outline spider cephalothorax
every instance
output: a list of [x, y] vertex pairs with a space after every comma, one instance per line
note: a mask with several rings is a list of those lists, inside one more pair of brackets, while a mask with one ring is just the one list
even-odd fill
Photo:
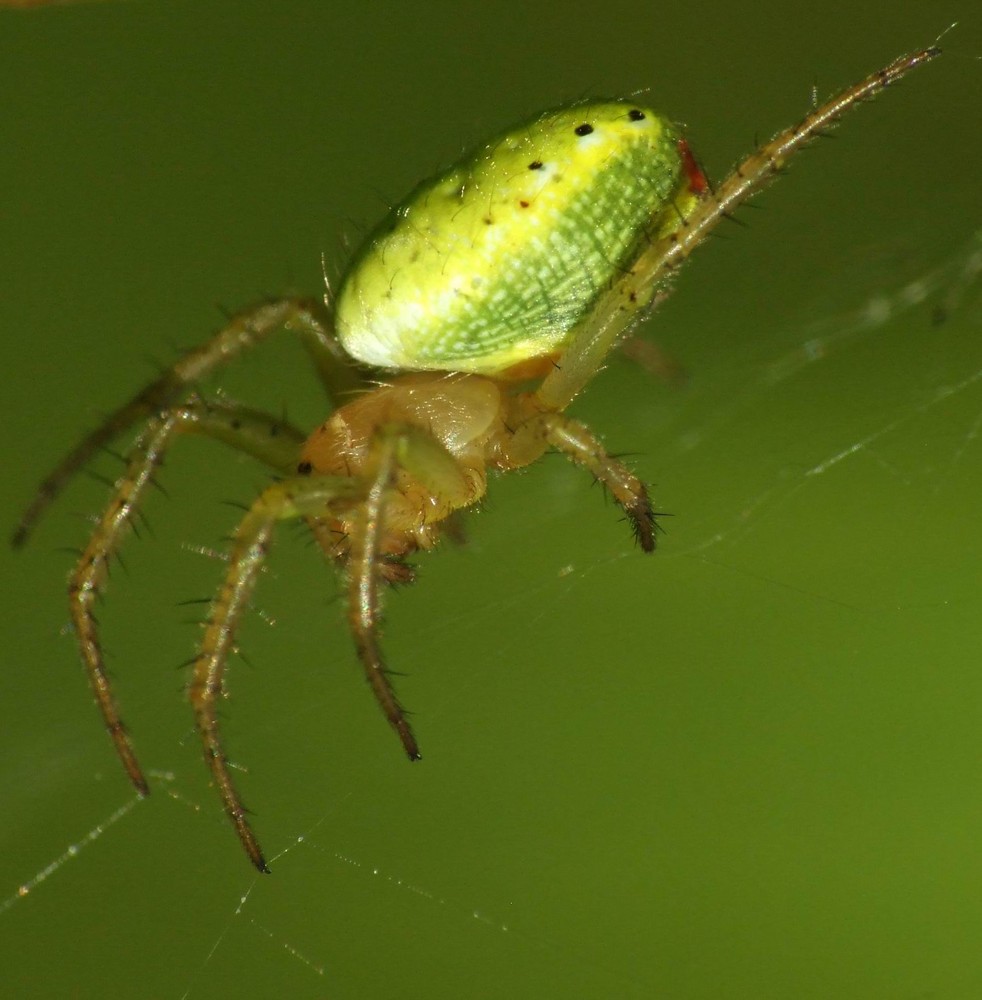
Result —
[[[665, 293], [672, 274], [713, 227], [782, 168], [790, 155], [846, 111], [938, 53], [936, 48], [901, 58], [826, 103], [752, 153], [713, 192], [678, 131], [666, 118], [630, 102], [586, 102], [545, 113], [495, 138], [416, 190], [386, 218], [356, 255], [332, 304], [285, 298], [244, 311], [204, 345], [190, 352], [83, 440], [42, 484], [13, 538], [20, 545], [45, 507], [96, 450], [137, 421], [146, 421], [109, 502], [70, 579], [71, 612], [82, 656], [103, 718], [130, 778], [142, 795], [149, 790], [112, 695], [92, 609], [113, 555], [174, 436], [187, 432], [208, 436], [258, 458], [280, 477], [253, 502], [232, 536], [225, 580], [212, 604], [188, 688], [208, 766], [247, 854], [257, 869], [268, 870], [222, 750], [217, 713], [226, 663], [278, 520], [303, 519], [326, 554], [340, 565], [348, 583], [349, 624], [370, 685], [411, 760], [419, 757], [418, 745], [387, 677], [377, 636], [381, 587], [411, 578], [405, 557], [435, 544], [448, 517], [484, 496], [489, 472], [522, 468], [554, 449], [589, 471], [623, 508], [645, 553], [655, 548], [655, 524], [646, 488], [633, 472], [607, 452], [588, 428], [565, 415], [566, 408], [603, 365], [605, 357], [640, 313]], [[326, 422], [309, 436], [269, 415], [221, 400], [208, 402], [190, 390], [210, 372], [278, 330], [294, 331], [306, 348], [334, 407]]]

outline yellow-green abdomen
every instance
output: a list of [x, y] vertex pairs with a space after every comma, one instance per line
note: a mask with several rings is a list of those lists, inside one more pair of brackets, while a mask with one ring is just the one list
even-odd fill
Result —
[[354, 358], [382, 368], [499, 373], [517, 363], [556, 352], [610, 281], [632, 262], [643, 242], [675, 227], [694, 197], [687, 187], [677, 133], [665, 118], [626, 102], [585, 103], [550, 112], [498, 137], [438, 176], [423, 183], [383, 221], [356, 256], [339, 289], [336, 305], [337, 331], [344, 347]]

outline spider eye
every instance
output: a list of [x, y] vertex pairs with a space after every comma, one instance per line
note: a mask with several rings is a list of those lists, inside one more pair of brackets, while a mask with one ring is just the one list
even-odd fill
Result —
[[585, 136], [591, 134], [594, 130], [593, 126], [587, 123], [585, 123], [576, 127], [574, 131], [577, 136]]
[[298, 464], [297, 470], [298, 475], [306, 476], [312, 474], [312, 464], [308, 461], [303, 461]]
[[638, 109], [633, 109], [628, 112], [628, 118], [632, 121], [639, 121], [644, 120], [646, 116], [645, 116], [644, 112]]

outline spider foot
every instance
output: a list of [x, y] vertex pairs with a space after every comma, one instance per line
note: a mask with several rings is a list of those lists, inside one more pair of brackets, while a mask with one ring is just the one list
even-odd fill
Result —
[[635, 538], [642, 550], [647, 553], [654, 552], [656, 547], [656, 536], [658, 528], [654, 511], [646, 488], [642, 485], [637, 495], [623, 504], [625, 512], [632, 526]]

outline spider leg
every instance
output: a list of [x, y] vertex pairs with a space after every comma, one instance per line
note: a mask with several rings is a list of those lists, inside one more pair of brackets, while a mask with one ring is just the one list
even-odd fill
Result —
[[253, 504], [234, 532], [226, 578], [212, 606], [188, 691], [206, 760], [228, 815], [248, 856], [258, 870], [268, 872], [262, 851], [246, 817], [246, 810], [232, 780], [227, 759], [222, 748], [217, 710], [218, 699], [223, 695], [223, 678], [228, 656], [234, 650], [237, 627], [248, 604], [270, 544], [275, 523], [280, 520], [340, 513], [362, 499], [362, 488], [355, 479], [329, 476], [287, 478], [267, 488]]
[[11, 537], [11, 544], [16, 548], [23, 544], [48, 506], [93, 455], [123, 431], [171, 406], [194, 386], [217, 368], [283, 329], [296, 333], [307, 351], [332, 403], [346, 392], [364, 386], [361, 379], [332, 336], [333, 325], [327, 310], [316, 300], [284, 298], [249, 308], [234, 316], [227, 325], [204, 344], [190, 351], [110, 415], [71, 450], [41, 483]]
[[652, 294], [667, 292], [670, 277], [723, 219], [731, 216], [734, 210], [773, 180], [785, 169], [788, 159], [810, 142], [815, 136], [838, 122], [841, 116], [898, 81], [905, 73], [939, 55], [941, 49], [934, 47], [898, 59], [814, 109], [796, 125], [781, 132], [736, 166], [714, 191], [707, 191], [668, 233], [647, 243], [632, 267], [606, 291], [589, 317], [574, 331], [554, 370], [544, 380], [535, 395], [545, 409], [563, 411], [603, 365], [606, 355], [652, 299]]
[[454, 509], [470, 502], [475, 487], [455, 459], [427, 432], [411, 425], [391, 423], [379, 428], [374, 439], [371, 481], [359, 525], [351, 537], [348, 563], [349, 585], [349, 622], [358, 655], [374, 694], [391, 726], [395, 729], [410, 760], [420, 760], [418, 745], [390, 682], [378, 642], [378, 626], [380, 614], [380, 584], [382, 561], [382, 542], [386, 528], [386, 508], [400, 468], [405, 470], [444, 506]]
[[644, 483], [621, 462], [607, 454], [601, 443], [586, 426], [559, 413], [548, 413], [541, 417], [548, 443], [575, 463], [585, 468], [604, 486], [623, 509], [631, 524], [638, 542], [644, 552], [653, 552], [655, 548], [655, 519], [647, 489]]
[[386, 500], [395, 483], [397, 468], [396, 453], [398, 440], [395, 436], [379, 433], [375, 445], [375, 468], [358, 527], [351, 535], [348, 561], [349, 589], [349, 623], [358, 655], [370, 686], [387, 720], [397, 733], [410, 760], [420, 759], [418, 746], [401, 705], [389, 680], [378, 642], [378, 627], [380, 615], [380, 586], [381, 542], [383, 536]]
[[222, 402], [212, 404], [196, 398], [153, 419], [129, 453], [126, 470], [115, 485], [114, 492], [69, 580], [70, 611], [81, 654], [103, 720], [130, 780], [142, 796], [149, 791], [120, 716], [105, 665], [93, 606], [106, 583], [109, 566], [168, 448], [176, 434], [192, 433], [212, 437], [251, 455], [280, 471], [292, 471], [304, 437], [298, 430], [273, 417], [246, 408]]
[[383, 574], [383, 541], [387, 527], [387, 511], [398, 471], [402, 468], [424, 487], [436, 518], [441, 520], [449, 511], [472, 503], [475, 492], [483, 488], [470, 479], [456, 459], [427, 432], [418, 427], [400, 423], [387, 423], [376, 431], [370, 465], [370, 484], [360, 520], [351, 537], [348, 562], [349, 592], [349, 622], [358, 655], [374, 694], [391, 726], [395, 729], [410, 760], [420, 760], [418, 745], [390, 682], [378, 642], [378, 629], [380, 614], [380, 584]]
[[505, 422], [512, 429], [498, 447], [496, 465], [502, 470], [523, 468], [538, 460], [550, 446], [587, 470], [609, 492], [624, 511], [632, 525], [636, 539], [644, 552], [653, 552], [655, 548], [655, 518], [646, 486], [627, 466], [607, 453], [600, 441], [585, 425], [559, 412], [542, 411], [536, 391], [513, 396]]

